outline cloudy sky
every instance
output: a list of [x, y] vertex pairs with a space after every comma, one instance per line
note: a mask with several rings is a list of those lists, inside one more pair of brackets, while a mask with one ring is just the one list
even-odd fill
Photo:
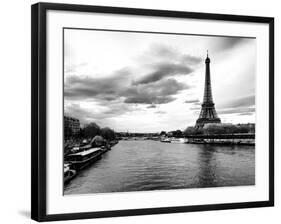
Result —
[[102, 127], [107, 126], [117, 131], [142, 132], [154, 132], [167, 131], [179, 129], [183, 130], [188, 126], [193, 126], [198, 118], [203, 97], [204, 84], [206, 51], [209, 50], [213, 96], [217, 112], [222, 121], [226, 123], [236, 123], [255, 122], [255, 85], [256, 63], [256, 39], [242, 38], [188, 35], [160, 34], [109, 31], [64, 29], [64, 76], [65, 114], [79, 119], [82, 125], [93, 121]]

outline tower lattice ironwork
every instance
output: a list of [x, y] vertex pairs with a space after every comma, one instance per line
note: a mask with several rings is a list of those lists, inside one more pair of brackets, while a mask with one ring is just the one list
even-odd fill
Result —
[[205, 81], [204, 94], [203, 101], [200, 114], [199, 117], [196, 122], [196, 127], [203, 127], [205, 124], [210, 123], [221, 123], [221, 121], [217, 114], [216, 110], [215, 109], [215, 105], [213, 101], [211, 85], [210, 68], [210, 59], [208, 56], [208, 50], [207, 52], [207, 56], [205, 60], [206, 67], [205, 76]]

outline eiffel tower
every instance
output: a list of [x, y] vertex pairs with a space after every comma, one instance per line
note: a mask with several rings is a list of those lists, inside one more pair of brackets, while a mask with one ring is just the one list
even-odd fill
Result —
[[211, 85], [210, 68], [210, 59], [208, 56], [208, 50], [207, 52], [207, 57], [205, 60], [206, 68], [205, 77], [205, 81], [204, 96], [200, 114], [198, 119], [197, 119], [195, 127], [200, 128], [198, 127], [203, 127], [205, 124], [210, 123], [221, 123], [221, 121], [217, 114], [216, 110], [215, 109], [215, 105], [213, 101]]

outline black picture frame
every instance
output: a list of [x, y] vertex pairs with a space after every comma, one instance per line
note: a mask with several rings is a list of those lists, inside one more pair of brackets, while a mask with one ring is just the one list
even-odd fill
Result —
[[[31, 68], [31, 94], [32, 98], [31, 111], [32, 142], [31, 167], [31, 218], [38, 221], [47, 221], [109, 217], [170, 213], [214, 210], [261, 207], [274, 206], [274, 18], [268, 17], [260, 17], [203, 13], [199, 13], [179, 11], [171, 11], [144, 9], [111, 7], [48, 3], [38, 3], [33, 5], [32, 4], [31, 23], [32, 28], [31, 32], [32, 40], [31, 57], [32, 61]], [[269, 124], [269, 200], [263, 201], [236, 203], [214, 204], [190, 206], [166, 207], [138, 209], [107, 211], [60, 214], [54, 214], [50, 215], [46, 213], [46, 137], [46, 130], [47, 126], [46, 113], [47, 108], [46, 101], [46, 35], [46, 12], [49, 10], [57, 10], [81, 12], [93, 12], [129, 15], [152, 16], [176, 18], [185, 18], [214, 20], [244, 22], [250, 22], [268, 24], [269, 26]]]

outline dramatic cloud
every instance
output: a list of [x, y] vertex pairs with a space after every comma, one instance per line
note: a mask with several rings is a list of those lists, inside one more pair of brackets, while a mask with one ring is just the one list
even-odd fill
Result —
[[194, 99], [190, 100], [186, 100], [185, 103], [197, 103], [201, 102], [197, 99]]
[[245, 38], [229, 37], [221, 37], [219, 38], [215, 38], [215, 42], [214, 40], [210, 40], [212, 43], [212, 48], [217, 51], [224, 51], [232, 49], [237, 46], [241, 44], [245, 43], [252, 40], [252, 39]]
[[152, 108], [156, 108], [156, 105], [152, 105], [154, 104], [147, 106], [148, 109]]
[[172, 96], [177, 94], [181, 90], [189, 88], [186, 84], [180, 83], [177, 81], [173, 79], [165, 79], [157, 82], [141, 85], [134, 85], [130, 88], [121, 94], [126, 97], [125, 102], [124, 100], [125, 103], [146, 104], [163, 104], [171, 102], [175, 100], [176, 99]]
[[84, 76], [69, 76], [66, 78], [65, 85], [64, 89], [65, 97], [71, 99], [81, 99], [85, 100], [90, 98], [91, 99], [95, 98], [96, 99], [101, 99], [107, 101], [111, 101], [116, 99], [122, 89], [125, 88], [128, 84], [129, 70], [123, 69], [118, 71], [114, 74], [109, 77], [101, 78], [95, 78]]
[[148, 50], [145, 54], [145, 58], [148, 54], [148, 56], [156, 57], [157, 58], [172, 59], [176, 57], [178, 57], [179, 53], [178, 52], [176, 49], [171, 47], [171, 46], [159, 44], [158, 43], [154, 43], [152, 44], [151, 44]]
[[234, 100], [230, 100], [230, 101], [223, 104], [219, 106], [217, 111], [219, 115], [222, 114], [238, 114], [244, 116], [248, 115], [252, 115], [255, 111], [255, 107], [254, 109], [255, 103], [255, 96], [253, 95], [249, 95], [251, 96], [246, 96], [238, 98]]
[[82, 107], [79, 103], [70, 103], [72, 104], [65, 105], [65, 114], [68, 115], [75, 117], [79, 117], [82, 124], [84, 124], [88, 123], [92, 121], [96, 121], [103, 122], [102, 119], [106, 119], [122, 115], [127, 113], [133, 111], [133, 108], [128, 106], [128, 105], [120, 103], [112, 103], [105, 105], [100, 106], [94, 110], [87, 108]]
[[137, 84], [144, 84], [158, 81], [164, 78], [173, 76], [182, 75], [188, 75], [192, 73], [198, 64], [201, 64], [202, 58], [181, 52], [179, 49], [174, 48], [170, 46], [155, 43], [151, 44], [147, 51], [138, 58], [138, 62], [141, 67], [150, 68], [148, 69], [152, 71], [144, 75], [134, 83]]
[[255, 89], [253, 85], [256, 72], [256, 43], [255, 39], [229, 37], [185, 35], [175, 35], [102, 31], [78, 30], [65, 30], [64, 93], [64, 106], [66, 114], [80, 119], [81, 123], [95, 122], [102, 126], [108, 126], [118, 131], [134, 131], [147, 132], [166, 130], [183, 129], [190, 124], [194, 124], [201, 109], [204, 81], [206, 49], [210, 51], [213, 94], [218, 114], [223, 122], [254, 122], [255, 104]]
[[114, 76], [103, 78], [98, 78], [98, 79], [87, 77], [71, 76], [70, 75], [66, 81], [65, 90], [65, 97], [73, 100], [78, 99], [89, 99], [103, 101], [111, 101], [123, 99], [125, 103], [132, 104], [163, 104], [171, 102], [176, 99], [172, 96], [178, 94], [181, 90], [189, 88], [186, 84], [180, 83], [174, 79], [164, 79], [156, 82], [136, 85], [129, 82], [127, 71], [120, 71]]
[[220, 107], [217, 108], [227, 108], [244, 107], [249, 107], [255, 105], [255, 96], [253, 95], [249, 95], [251, 96], [244, 96], [236, 99], [230, 100], [229, 101], [224, 103], [218, 106]]
[[242, 38], [234, 38], [226, 37], [228, 38], [224, 38], [220, 39], [221, 47], [221, 48], [225, 49], [229, 49], [234, 47], [234, 46], [239, 44], [240, 43], [244, 41], [244, 39]]
[[196, 65], [200, 63], [201, 63], [202, 59], [203, 58], [193, 56], [191, 55], [186, 54], [181, 57], [181, 62], [185, 64], [192, 65]]
[[221, 114], [233, 114], [238, 113], [246, 115], [243, 113], [251, 113], [255, 112], [255, 108], [249, 107], [250, 108], [244, 107], [238, 107], [240, 108], [236, 108], [222, 109], [218, 110], [218, 113]]
[[154, 71], [145, 76], [139, 80], [134, 83], [137, 84], [145, 84], [158, 81], [166, 77], [177, 75], [186, 75], [192, 73], [193, 70], [189, 67], [185, 65], [179, 64], [166, 63], [162, 63], [160, 64], [156, 64], [152, 67], [154, 67]]
[[170, 46], [171, 45], [165, 45], [157, 43], [153, 43], [145, 54], [146, 55], [143, 55], [142, 59], [147, 59], [156, 58], [156, 60], [169, 61], [175, 61], [173, 60], [180, 62], [184, 64], [193, 65], [199, 64], [202, 60], [202, 59], [203, 58], [192, 55], [184, 53], [183, 54], [180, 50]]
[[105, 118], [100, 115], [101, 114], [96, 114], [91, 111], [85, 110], [87, 109], [82, 109], [80, 105], [75, 103], [74, 103], [67, 106], [65, 106], [65, 115], [69, 116], [68, 115], [79, 118], [81, 123], [85, 123], [84, 124], [88, 122], [95, 121], [96, 119], [100, 119]]

